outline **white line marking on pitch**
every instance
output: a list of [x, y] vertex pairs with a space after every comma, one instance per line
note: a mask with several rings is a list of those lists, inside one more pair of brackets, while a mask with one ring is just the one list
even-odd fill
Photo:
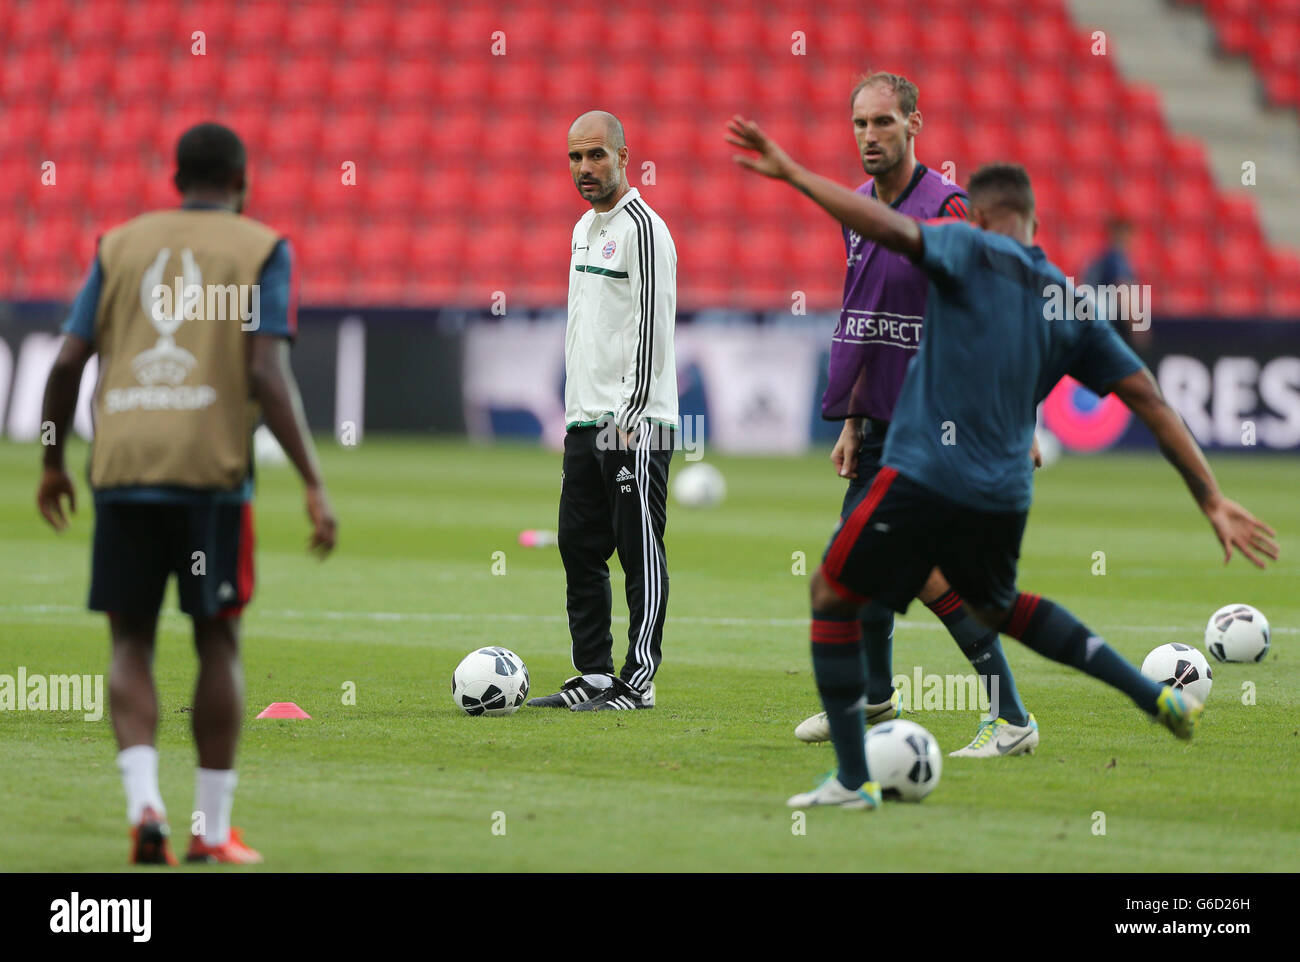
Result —
[[[471, 613], [431, 612], [338, 611], [327, 610], [313, 611], [261, 609], [249, 609], [254, 621], [259, 618], [291, 620], [319, 619], [337, 621], [357, 620], [379, 622], [510, 621], [517, 622], [566, 621], [564, 614]], [[761, 618], [676, 616], [669, 614], [669, 621], [676, 624], [731, 627], [795, 627], [808, 625], [808, 618]], [[67, 605], [14, 605], [0, 607], [0, 613], [29, 614], [62, 614], [95, 615], [82, 607]], [[1112, 625], [1097, 626], [1104, 632], [1131, 631], [1186, 633], [1192, 630], [1188, 625]], [[909, 629], [934, 631], [947, 630], [938, 620], [915, 621], [898, 619], [897, 626]], [[1274, 634], [1299, 634], [1300, 627], [1271, 626]], [[175, 612], [165, 612], [169, 616], [180, 616]]]

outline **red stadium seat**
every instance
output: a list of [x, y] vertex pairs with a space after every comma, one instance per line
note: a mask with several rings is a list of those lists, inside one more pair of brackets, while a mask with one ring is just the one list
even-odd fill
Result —
[[1246, 317], [1259, 315], [1265, 307], [1267, 290], [1266, 283], [1261, 275], [1253, 276], [1234, 275], [1216, 285], [1213, 294], [1213, 306], [1217, 311], [1231, 316]]
[[386, 53], [394, 39], [394, 9], [382, 3], [353, 6], [347, 13], [345, 26], [339, 37], [340, 46], [350, 56]]
[[58, 37], [64, 35], [69, 21], [74, 17], [73, 9], [69, 4], [44, 2], [44, 0], [29, 0], [12, 10], [12, 20], [6, 45], [18, 49], [30, 47], [48, 47], [54, 45]]
[[1019, 84], [1017, 75], [1010, 66], [995, 63], [978, 71], [968, 83], [966, 92], [968, 108], [974, 106], [976, 114], [985, 115], [985, 105], [1004, 103], [1014, 100]]
[[1171, 147], [1168, 136], [1161, 127], [1151, 124], [1139, 124], [1128, 126], [1114, 138], [1114, 147], [1125, 171], [1149, 169], [1159, 169], [1165, 167], [1170, 159]]
[[1275, 316], [1288, 318], [1295, 321], [1300, 321], [1300, 259], [1292, 255], [1280, 255], [1271, 270], [1266, 295], [1266, 306], [1269, 313]]
[[198, 43], [192, 34], [202, 31], [206, 44], [213, 46], [211, 53], [215, 56], [222, 37], [232, 36], [234, 28], [234, 23], [238, 18], [236, 7], [224, 0], [192, 0], [185, 6], [183, 14], [178, 15], [178, 22], [185, 28], [183, 36], [191, 44]]
[[279, 49], [286, 35], [291, 12], [285, 5], [266, 0], [256, 0], [256, 2], [241, 5], [230, 26], [229, 37], [242, 50], [274, 50]]
[[[268, 52], [254, 52], [245, 57], [241, 57], [238, 70], [222, 70], [217, 72], [220, 93], [227, 102], [240, 103], [274, 103], [278, 90], [276, 85], [277, 73], [277, 62]], [[172, 75], [178, 78], [185, 75], [191, 64], [185, 60], [177, 58], [172, 61]], [[211, 89], [205, 84], [193, 92], [196, 98], [213, 94]], [[201, 62], [201, 57], [188, 59]]]
[[620, 63], [624, 64], [630, 61], [643, 61], [648, 53], [655, 49], [655, 36], [657, 16], [652, 9], [641, 7], [630, 7], [612, 12], [606, 45], [610, 54]]
[[1069, 98], [1069, 79], [1058, 65], [1054, 64], [1034, 74], [1032, 82], [1021, 82], [1014, 92], [1017, 101], [1024, 113], [1027, 121], [1044, 130], [1055, 130], [1061, 122], [1061, 117]]
[[705, 88], [706, 82], [706, 71], [698, 62], [683, 60], [663, 67], [658, 73], [655, 94], [658, 101], [663, 107], [670, 110], [691, 108], [697, 105]]
[[[34, 175], [32, 166], [28, 161], [16, 154], [0, 151], [0, 206], [8, 210], [23, 209], [26, 205], [27, 194], [32, 180], [39, 178], [39, 171]], [[17, 224], [18, 218], [6, 217], [0, 219], [0, 223]], [[9, 251], [13, 247], [0, 245], [0, 250]]]
[[[1069, 88], [1068, 109], [1078, 115], [1094, 114], [1111, 117], [1121, 106], [1121, 83], [1115, 76], [1110, 57], [1094, 56], [1082, 61], [1091, 67], [1082, 77], [1075, 76]], [[1082, 46], [1087, 39], [1081, 37], [1075, 40], [1075, 46]]]
[[60, 59], [52, 50], [43, 47], [17, 51], [5, 58], [0, 66], [0, 103], [13, 104], [28, 98], [45, 98], [54, 86], [57, 72], [60, 68]]
[[[1026, 164], [1036, 184], [1044, 242], [1066, 269], [1081, 270], [1101, 246], [1108, 217], [1125, 212], [1139, 224], [1134, 254], [1168, 311], [1259, 310], [1296, 314], [1296, 264], [1269, 250], [1251, 197], [1224, 197], [1211, 179], [1203, 141], [1169, 134], [1157, 91], [1120, 77], [1115, 56], [1091, 56], [1091, 26], [1075, 23], [1064, 0], [937, 0], [919, 9], [911, 0], [830, 0], [810, 12], [796, 4], [691, 6], [633, 0], [580, 21], [543, 0], [511, 0], [503, 5], [402, 4], [391, 0], [226, 3], [221, 0], [21, 0], [0, 7], [0, 201], [10, 213], [0, 234], [15, 264], [0, 263], [0, 291], [75, 291], [95, 231], [149, 207], [176, 203], [171, 177], [176, 137], [191, 123], [210, 118], [233, 125], [250, 148], [250, 211], [301, 237], [305, 300], [361, 296], [378, 301], [480, 299], [508, 281], [517, 298], [563, 299], [563, 236], [583, 209], [560, 159], [565, 128], [577, 113], [600, 103], [616, 111], [628, 125], [632, 182], [641, 187], [642, 163], [653, 160], [657, 183], [642, 190], [673, 229], [683, 255], [683, 289], [700, 305], [784, 306], [795, 287], [835, 308], [840, 278], [836, 232], [820, 214], [729, 168], [719, 128], [734, 110], [756, 116], [791, 152], [840, 179], [860, 182], [845, 102], [852, 81], [865, 69], [898, 69], [919, 83], [925, 124], [917, 157], [938, 171], [951, 160], [962, 183], [983, 160], [1014, 159]], [[1228, 43], [1250, 56], [1270, 102], [1300, 106], [1300, 0], [1208, 0], [1200, 5]], [[525, 243], [505, 281], [464, 252], [471, 245], [521, 246], [511, 218], [525, 218], [539, 243]], [[721, 278], [694, 275], [699, 251], [726, 251], [742, 268]], [[39, 184], [39, 163], [57, 159], [58, 188]], [[505, 31], [506, 57], [492, 57], [492, 31]], [[807, 56], [790, 50], [795, 30], [806, 33]], [[190, 51], [196, 29], [204, 32], [205, 55]], [[354, 164], [357, 186], [343, 184], [344, 164]], [[38, 263], [22, 259], [39, 249], [51, 252]], [[1218, 290], [1205, 286], [1210, 276], [1227, 277]]]
[[435, 4], [394, 4], [392, 8], [392, 39], [397, 52], [401, 57], [427, 59], [431, 50], [440, 42], [446, 18], [454, 14], [454, 10]]
[[433, 123], [430, 113], [411, 107], [393, 111], [376, 122], [375, 138], [373, 144], [377, 156], [386, 160], [408, 163], [426, 157], [432, 148]]
[[81, 196], [95, 209], [102, 209], [114, 206], [120, 198], [134, 198], [145, 190], [146, 173], [134, 159], [121, 159], [95, 164]]
[[120, 104], [141, 100], [149, 100], [168, 84], [168, 60], [159, 50], [143, 47], [132, 59], [116, 59], [106, 84], [114, 101]]
[[993, 64], [1014, 64], [1021, 49], [1018, 45], [1020, 39], [1017, 33], [1018, 19], [1007, 12], [984, 17], [978, 24], [972, 25], [972, 36], [969, 51], [978, 62]]
[[709, 22], [706, 14], [690, 5], [666, 4], [657, 8], [657, 34], [653, 38], [653, 50], [681, 54], [700, 54], [707, 50], [707, 42], [709, 35]]
[[404, 223], [392, 221], [382, 221], [363, 225], [358, 229], [357, 254], [357, 264], [362, 275], [369, 275], [379, 270], [388, 268], [405, 272], [411, 252], [411, 233]]
[[357, 106], [326, 114], [322, 121], [320, 147], [321, 157], [341, 176], [341, 163], [348, 160], [356, 161], [375, 144], [378, 138], [378, 119], [373, 111]]
[[334, 66], [327, 54], [314, 50], [306, 50], [293, 57], [281, 56], [276, 63], [274, 69], [276, 98], [280, 103], [294, 106], [315, 104], [329, 99]]
[[1170, 315], [1205, 315], [1213, 309], [1213, 301], [1211, 285], [1203, 274], [1189, 276], [1173, 283], [1166, 282], [1152, 285], [1153, 304], [1152, 309], [1157, 316]]
[[379, 95], [380, 99], [391, 106], [403, 106], [421, 105], [427, 110], [431, 109], [430, 101], [438, 87], [438, 72], [435, 64], [425, 58], [407, 60], [391, 60], [386, 63], [383, 83]]
[[296, 3], [285, 23], [284, 40], [289, 49], [297, 51], [323, 51], [335, 46], [344, 26], [342, 22], [344, 15], [335, 5], [322, 2]]
[[1025, 56], [1042, 66], [1061, 63], [1062, 51], [1078, 50], [1084, 42], [1065, 18], [1054, 14], [1049, 5], [1039, 5], [1039, 9], [1029, 5], [1022, 14], [1023, 20], [1017, 34], [1021, 50]]
[[54, 86], [54, 95], [65, 103], [84, 102], [106, 87], [112, 74], [113, 61], [110, 49], [89, 48], [65, 56], [57, 69]]
[[[454, 14], [445, 20], [439, 38], [450, 49], [456, 50], [473, 59], [480, 59], [492, 55], [493, 33], [504, 32], [506, 44], [506, 56], [510, 56], [509, 39], [511, 24], [499, 12], [476, 4], [461, 4], [454, 8]], [[575, 30], [579, 35], [584, 31]]]
[[[1020, 130], [1013, 156], [1027, 168], [1036, 183], [1043, 172], [1053, 170], [1060, 159], [1061, 151], [1061, 139], [1059, 133], [1055, 130], [1036, 125]], [[1054, 184], [1054, 178], [1045, 182]]]
[[462, 261], [470, 243], [469, 233], [463, 226], [453, 221], [436, 220], [413, 231], [411, 238], [410, 261], [415, 272], [421, 274], [457, 273], [457, 267]]
[[964, 110], [969, 105], [970, 89], [966, 74], [959, 67], [949, 64], [939, 64], [926, 71], [923, 77], [917, 78], [919, 92], [918, 106], [924, 118], [930, 111], [936, 114], [935, 119], [949, 118], [953, 112]]
[[52, 111], [48, 116], [44, 144], [50, 152], [51, 159], [61, 161], [69, 154], [78, 154], [87, 149], [93, 152], [97, 148], [99, 137], [100, 115], [92, 103], [74, 103]]
[[1300, 66], [1300, 21], [1294, 22], [1278, 19], [1270, 24], [1268, 32], [1258, 53], [1265, 65], [1265, 70], [1294, 70]]
[[278, 111], [271, 115], [266, 126], [264, 149], [270, 152], [271, 156], [289, 158], [313, 156], [319, 152], [319, 140], [321, 132], [321, 119], [318, 113], [309, 109], [298, 108]]
[[322, 92], [333, 107], [343, 104], [374, 105], [379, 101], [386, 73], [383, 61], [379, 56], [366, 54], [353, 59], [340, 62], [336, 60], [327, 61], [325, 81]]

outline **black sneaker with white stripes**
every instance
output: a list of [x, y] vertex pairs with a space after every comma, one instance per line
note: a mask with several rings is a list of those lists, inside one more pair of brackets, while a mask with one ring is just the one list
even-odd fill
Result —
[[617, 677], [614, 685], [585, 702], [572, 706], [571, 711], [631, 710], [642, 709], [650, 709], [655, 707], [655, 689], [652, 681], [644, 692], [638, 691]]
[[590, 684], [581, 675], [570, 678], [564, 682], [559, 692], [531, 699], [526, 704], [530, 707], [553, 708], [573, 708], [590, 700], [609, 689], [602, 689]]

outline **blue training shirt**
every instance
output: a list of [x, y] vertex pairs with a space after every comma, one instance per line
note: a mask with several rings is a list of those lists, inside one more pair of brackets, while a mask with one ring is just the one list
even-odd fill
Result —
[[882, 458], [884, 464], [948, 499], [977, 510], [997, 512], [1027, 511], [1032, 499], [1031, 449], [1038, 405], [1064, 375], [1070, 375], [1099, 395], [1144, 365], [1106, 321], [1050, 318], [1049, 297], [1055, 292], [1073, 293], [1063, 272], [1037, 246], [1027, 247], [1004, 235], [984, 231], [966, 222], [920, 223], [924, 250], [918, 265], [930, 278], [922, 342], [903, 382]]
[[[296, 323], [291, 307], [292, 254], [288, 241], [281, 238], [263, 266], [260, 277], [259, 325], [252, 335], [292, 338], [296, 333]], [[95, 492], [96, 502], [119, 501], [162, 503], [193, 503], [213, 500], [243, 502], [252, 499], [253, 485], [251, 477], [233, 491], [212, 492], [173, 487], [145, 486], [109, 489]], [[74, 334], [94, 344], [95, 338], [95, 323], [103, 280], [99, 259], [96, 255], [87, 277], [61, 329], [64, 334]]]

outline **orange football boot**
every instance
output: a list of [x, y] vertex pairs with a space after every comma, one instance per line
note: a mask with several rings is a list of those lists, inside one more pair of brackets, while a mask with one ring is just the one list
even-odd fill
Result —
[[216, 846], [208, 845], [198, 836], [192, 836], [186, 861], [190, 863], [229, 864], [255, 864], [264, 862], [261, 854], [245, 845], [242, 840], [240, 828], [231, 827], [228, 840], [224, 844]]

